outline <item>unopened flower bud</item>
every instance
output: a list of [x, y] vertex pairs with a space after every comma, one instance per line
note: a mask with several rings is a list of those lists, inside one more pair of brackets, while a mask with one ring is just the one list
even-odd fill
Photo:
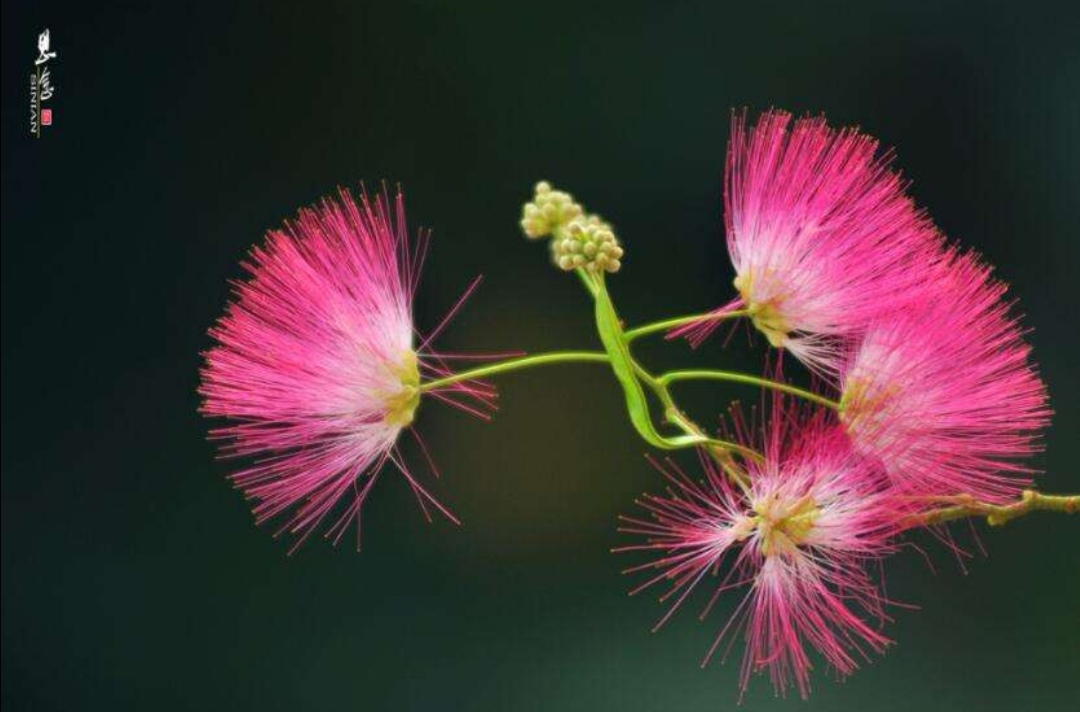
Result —
[[527, 237], [531, 239], [537, 239], [557, 233], [573, 220], [582, 216], [583, 210], [580, 204], [576, 203], [570, 194], [562, 191], [554, 190], [548, 182], [542, 181], [536, 184], [533, 200], [523, 206], [521, 226]]
[[568, 270], [583, 268], [592, 272], [616, 272], [620, 269], [623, 252], [610, 225], [594, 215], [588, 215], [570, 222], [564, 231], [565, 237], [552, 243], [552, 248], [555, 262], [561, 269]]

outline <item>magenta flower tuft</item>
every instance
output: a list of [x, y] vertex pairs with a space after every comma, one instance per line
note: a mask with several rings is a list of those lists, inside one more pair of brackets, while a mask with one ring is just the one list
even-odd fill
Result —
[[[325, 199], [317, 206], [301, 210], [296, 220], [269, 234], [264, 245], [254, 248], [245, 267], [251, 278], [235, 286], [235, 298], [210, 334], [218, 343], [206, 353], [200, 390], [203, 414], [233, 421], [211, 432], [212, 437], [224, 441], [223, 455], [250, 458], [253, 462], [230, 477], [252, 502], [257, 522], [282, 517], [285, 523], [278, 532], [297, 536], [297, 545], [333, 513], [336, 518], [326, 535], [337, 541], [354, 518], [359, 532], [360, 508], [388, 459], [402, 472], [427, 515], [428, 503], [454, 519], [415, 479], [394, 445], [401, 431], [411, 425], [420, 400], [421, 374], [437, 377], [448, 374], [441, 357], [426, 348], [432, 337], [415, 346], [411, 306], [429, 234], [421, 232], [414, 249], [410, 249], [401, 194], [392, 203], [385, 191], [372, 200], [364, 193], [358, 203], [343, 189], [337, 200]], [[492, 403], [495, 392], [483, 383], [465, 382], [425, 393], [479, 414]]]
[[857, 450], [880, 460], [896, 485], [910, 495], [933, 498], [968, 494], [982, 501], [1003, 503], [1017, 498], [1030, 482], [1030, 473], [1021, 460], [1040, 449], [1039, 433], [1047, 426], [1050, 414], [1045, 387], [1030, 361], [1030, 347], [1022, 341], [1022, 329], [1004, 297], [1006, 285], [992, 279], [991, 270], [975, 256], [950, 250], [932, 272], [932, 282], [912, 307], [872, 326], [841, 368], [842, 402], [841, 418]]
[[[940, 241], [930, 220], [906, 197], [904, 180], [889, 168], [890, 154], [879, 155], [878, 141], [853, 129], [831, 129], [822, 117], [793, 119], [787, 112], [775, 111], [764, 113], [755, 127], [747, 130], [745, 113], [734, 115], [725, 171], [725, 216], [728, 247], [736, 273], [734, 283], [740, 298], [720, 311], [743, 307], [771, 345], [788, 349], [813, 370], [833, 376], [840, 351], [835, 338], [859, 333], [884, 313], [901, 309], [921, 282], [921, 276], [936, 254]], [[717, 320], [705, 320], [682, 330], [695, 344], [716, 328]]]
[[884, 478], [873, 462], [854, 454], [841, 431], [820, 413], [807, 419], [777, 403], [764, 438], [764, 462], [748, 461], [749, 489], [743, 492], [712, 462], [703, 458], [704, 478], [697, 482], [672, 463], [657, 466], [670, 482], [665, 496], [646, 496], [638, 502], [649, 518], [623, 518], [621, 531], [646, 537], [646, 543], [623, 547], [618, 551], [649, 551], [658, 558], [628, 570], [657, 572], [633, 592], [662, 583], [671, 585], [661, 600], [675, 599], [656, 627], [660, 627], [707, 576], [719, 577], [703, 617], [724, 591], [741, 588], [745, 592], [730, 621], [723, 627], [702, 663], [706, 665], [725, 637], [743, 635], [746, 642], [739, 683], [745, 692], [751, 673], [767, 670], [779, 695], [793, 685], [804, 698], [809, 694], [810, 648], [816, 649], [841, 677], [850, 674], [870, 652], [882, 652], [890, 642], [880, 630], [886, 601], [867, 569], [894, 548], [891, 539], [904, 515], [882, 486]]

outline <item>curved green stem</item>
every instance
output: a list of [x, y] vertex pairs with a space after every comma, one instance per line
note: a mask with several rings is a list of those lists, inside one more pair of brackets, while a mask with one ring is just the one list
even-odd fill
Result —
[[625, 331], [624, 338], [628, 343], [638, 338], [659, 332], [663, 332], [694, 323], [713, 321], [721, 321], [746, 316], [748, 312], [744, 310], [734, 310], [728, 312], [718, 313], [712, 312], [676, 317], [639, 326]]
[[799, 397], [835, 410], [841, 409], [839, 403], [823, 396], [801, 388], [777, 381], [742, 373], [718, 370], [681, 370], [665, 373], [657, 378], [665, 386], [679, 381], [692, 380], [711, 380], [733, 382], [754, 385], [778, 391]]
[[1033, 490], [1024, 490], [1020, 501], [1005, 505], [997, 505], [979, 502], [968, 496], [962, 496], [954, 499], [955, 504], [921, 514], [914, 518], [913, 525], [928, 525], [939, 524], [967, 517], [985, 517], [990, 526], [1000, 526], [1016, 518], [1035, 511], [1050, 511], [1071, 514], [1080, 511], [1080, 495], [1046, 495]]
[[422, 383], [419, 388], [422, 393], [464, 381], [547, 365], [561, 363], [609, 363], [609, 356], [604, 352], [574, 351], [554, 352], [521, 357], [483, 366]]
[[647, 385], [654, 393], [664, 409], [665, 420], [679, 428], [688, 435], [708, 441], [704, 445], [707, 451], [721, 467], [731, 480], [745, 491], [749, 489], [749, 482], [747, 476], [736, 464], [731, 457], [730, 452], [734, 451], [745, 457], [761, 461], [763, 456], [753, 449], [732, 442], [711, 438], [694, 422], [679, 409], [666, 385], [635, 361], [634, 370], [639, 379]]
[[[689, 447], [702, 447], [718, 462], [735, 482], [746, 488], [745, 475], [738, 468], [731, 453], [738, 453], [746, 457], [761, 457], [755, 451], [740, 445], [711, 437], [680, 411], [665, 385], [660, 382], [633, 358], [617, 312], [606, 288], [603, 274], [588, 274], [580, 268], [577, 272], [594, 298], [596, 322], [599, 336], [609, 356], [614, 373], [623, 389], [630, 419], [636, 430], [650, 445], [667, 450], [681, 449]], [[642, 388], [643, 384], [653, 391], [663, 407], [664, 421], [679, 428], [684, 435], [668, 436], [658, 431], [652, 417], [650, 405]]]

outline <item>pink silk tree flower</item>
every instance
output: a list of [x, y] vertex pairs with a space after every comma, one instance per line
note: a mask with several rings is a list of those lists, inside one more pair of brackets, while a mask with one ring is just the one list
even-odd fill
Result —
[[[727, 244], [736, 274], [734, 282], [739, 298], [717, 311], [744, 309], [772, 346], [790, 350], [799, 360], [824, 376], [835, 375], [838, 352], [836, 337], [856, 335], [882, 314], [903, 308], [921, 281], [921, 275], [937, 253], [940, 240], [930, 220], [905, 193], [905, 181], [890, 168], [891, 154], [880, 152], [877, 140], [854, 129], [832, 129], [820, 118], [798, 118], [780, 110], [763, 113], [756, 126], [747, 130], [745, 113], [734, 115], [725, 171], [725, 215]], [[689, 335], [694, 344], [704, 339], [719, 322], [707, 318], [676, 333]]]
[[[365, 192], [358, 202], [342, 189], [337, 198], [300, 211], [297, 219], [268, 234], [264, 244], [253, 249], [245, 266], [250, 279], [236, 284], [233, 301], [210, 333], [216, 343], [205, 355], [200, 391], [204, 415], [229, 419], [230, 424], [211, 430], [211, 437], [223, 441], [223, 456], [248, 458], [253, 463], [230, 476], [251, 502], [258, 522], [282, 517], [284, 523], [277, 533], [294, 535], [297, 547], [328, 515], [336, 518], [325, 535], [338, 541], [352, 519], [356, 521], [358, 539], [361, 506], [387, 460], [403, 473], [426, 515], [428, 503], [454, 519], [414, 478], [395, 447], [400, 432], [412, 424], [420, 399], [421, 374], [437, 377], [448, 374], [441, 357], [426, 348], [436, 333], [416, 346], [411, 307], [429, 235], [422, 230], [414, 247], [410, 246], [400, 192], [392, 203], [385, 191], [372, 200]], [[495, 393], [483, 383], [464, 382], [425, 393], [482, 415], [478, 407], [490, 406]]]
[[968, 495], [993, 504], [1016, 499], [1030, 482], [1030, 472], [1022, 460], [1041, 449], [1039, 434], [1048, 425], [1050, 413], [1045, 388], [1030, 359], [1030, 348], [1023, 340], [1023, 330], [1004, 296], [1006, 288], [976, 256], [949, 250], [931, 274], [933, 283], [923, 291], [918, 304], [871, 327], [841, 367], [841, 418], [857, 451], [880, 460], [897, 488], [919, 499]]
[[657, 466], [669, 481], [666, 494], [638, 499], [646, 517], [623, 517], [620, 531], [645, 537], [645, 542], [616, 550], [649, 552], [657, 558], [627, 571], [653, 573], [635, 592], [660, 584], [670, 587], [660, 600], [675, 599], [655, 628], [662, 626], [693, 590], [712, 576], [712, 597], [702, 614], [703, 618], [725, 590], [742, 589], [742, 599], [702, 661], [707, 664], [725, 637], [729, 637], [728, 651], [741, 630], [746, 646], [741, 666], [740, 687], [744, 693], [751, 674], [767, 670], [778, 695], [793, 685], [804, 699], [810, 692], [811, 647], [842, 677], [852, 673], [870, 652], [882, 652], [891, 641], [881, 631], [886, 600], [868, 570], [894, 549], [892, 538], [904, 516], [900, 503], [887, 493], [886, 483], [875, 463], [852, 452], [842, 432], [821, 413], [806, 418], [777, 404], [764, 435], [763, 462], [747, 461], [748, 488], [740, 489], [714, 462], [702, 457], [703, 477], [696, 481], [672, 463]]

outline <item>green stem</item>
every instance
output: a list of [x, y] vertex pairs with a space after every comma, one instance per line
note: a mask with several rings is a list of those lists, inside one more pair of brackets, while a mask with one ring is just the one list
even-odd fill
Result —
[[747, 310], [734, 310], [729, 312], [717, 313], [713, 312], [676, 317], [639, 326], [624, 332], [624, 338], [628, 343], [638, 338], [659, 332], [665, 332], [683, 326], [695, 323], [711, 321], [720, 321], [747, 316]]
[[730, 451], [738, 452], [741, 456], [761, 461], [763, 456], [753, 449], [731, 442], [711, 438], [692, 420], [681, 411], [664, 383], [635, 361], [634, 368], [638, 378], [652, 390], [663, 407], [665, 420], [679, 428], [689, 435], [712, 440], [705, 449], [722, 468], [729, 478], [745, 491], [749, 490], [749, 481], [745, 473], [739, 468], [730, 455]]
[[605, 352], [567, 351], [540, 354], [512, 359], [479, 367], [426, 382], [420, 385], [420, 391], [425, 392], [466, 381], [504, 373], [558, 363], [609, 363], [609, 357]]
[[799, 397], [835, 410], [841, 409], [839, 403], [823, 396], [801, 388], [784, 383], [743, 373], [717, 370], [679, 370], [663, 374], [657, 379], [665, 386], [679, 381], [692, 380], [711, 380], [733, 382], [760, 386]]
[[[687, 447], [702, 447], [720, 464], [733, 480], [742, 486], [747, 487], [745, 476], [739, 469], [731, 453], [738, 453], [746, 457], [761, 457], [755, 451], [740, 445], [711, 437], [684, 414], [677, 406], [667, 388], [633, 358], [619, 318], [606, 287], [603, 274], [588, 274], [580, 268], [577, 273], [594, 298], [598, 334], [611, 360], [612, 368], [623, 389], [631, 422], [637, 431], [649, 444], [662, 449], [679, 449]], [[684, 434], [674, 437], [662, 435], [653, 423], [650, 406], [642, 388], [643, 384], [653, 391], [663, 407], [664, 421], [678, 427]]]
[[598, 281], [581, 268], [573, 270], [591, 296], [596, 297], [599, 291]]
[[956, 504], [927, 512], [914, 518], [913, 525], [928, 525], [939, 524], [967, 517], [985, 517], [990, 526], [1000, 526], [1014, 519], [1034, 511], [1049, 511], [1073, 514], [1080, 510], [1080, 495], [1046, 495], [1033, 490], [1025, 490], [1020, 501], [1005, 505], [997, 505], [979, 502], [968, 496], [962, 496], [955, 499]]

